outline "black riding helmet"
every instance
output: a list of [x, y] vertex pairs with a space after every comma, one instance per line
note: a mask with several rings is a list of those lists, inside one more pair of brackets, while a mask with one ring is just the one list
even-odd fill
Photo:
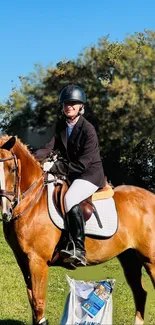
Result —
[[73, 85], [69, 85], [63, 88], [59, 96], [59, 104], [61, 104], [65, 102], [77, 102], [85, 104], [86, 102], [86, 95], [84, 91], [81, 87], [71, 84]]

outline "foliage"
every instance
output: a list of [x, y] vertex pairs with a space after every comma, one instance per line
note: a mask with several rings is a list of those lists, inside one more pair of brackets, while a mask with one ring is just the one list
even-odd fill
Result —
[[[98, 134], [106, 174], [114, 180], [114, 185], [122, 182], [120, 175], [121, 171], [116, 175], [116, 169], [120, 168], [119, 164], [121, 157], [124, 152], [129, 150], [145, 137], [151, 136], [154, 137], [155, 109], [155, 32], [151, 31], [144, 31], [144, 33], [136, 33], [127, 37], [122, 43], [116, 42], [110, 43], [107, 36], [99, 39], [98, 45], [85, 48], [76, 60], [58, 62], [56, 67], [50, 66], [45, 70], [39, 65], [35, 65], [35, 71], [26, 77], [20, 77], [21, 83], [21, 88], [11, 94], [12, 108], [15, 114], [8, 127], [2, 126], [7, 133], [17, 134], [18, 129], [24, 127], [28, 127], [33, 128], [35, 132], [40, 131], [51, 125], [56, 116], [61, 112], [61, 107], [58, 107], [58, 95], [61, 89], [68, 83], [74, 83], [78, 84], [84, 88], [88, 98], [86, 108], [86, 117], [94, 124]], [[8, 102], [3, 108], [8, 109]]]
[[6, 105], [1, 104], [0, 107], [0, 121], [1, 129], [5, 130], [5, 129], [7, 130], [12, 122], [13, 113], [13, 109], [10, 101], [8, 100]]
[[155, 139], [148, 138], [142, 140], [134, 147], [127, 152], [126, 151], [124, 157], [122, 157], [121, 163], [124, 169], [126, 169], [127, 173], [132, 176], [133, 176], [135, 184], [136, 184], [145, 188], [146, 188], [155, 193]]

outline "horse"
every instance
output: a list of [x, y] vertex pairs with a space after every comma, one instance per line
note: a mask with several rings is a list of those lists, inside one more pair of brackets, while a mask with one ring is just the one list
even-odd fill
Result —
[[[45, 317], [45, 305], [46, 289], [49, 265], [56, 265], [52, 261], [53, 255], [56, 247], [60, 241], [62, 231], [50, 220], [48, 212], [47, 201], [47, 190], [43, 168], [18, 137], [5, 136], [0, 136], [0, 192], [4, 235], [13, 252], [24, 277], [28, 296], [31, 307], [33, 324], [38, 324], [47, 325], [48, 321]], [[151, 279], [154, 287], [155, 285], [155, 195], [147, 190], [131, 185], [121, 185], [114, 188], [114, 199], [119, 219], [118, 228], [116, 232], [112, 237], [104, 239], [93, 238], [86, 236], [85, 241], [86, 257], [88, 265], [96, 265], [104, 262], [117, 256], [123, 268], [126, 279], [132, 291], [135, 304], [135, 325], [144, 324], [144, 318], [145, 306], [147, 294], [142, 285], [142, 266], [144, 266]]]

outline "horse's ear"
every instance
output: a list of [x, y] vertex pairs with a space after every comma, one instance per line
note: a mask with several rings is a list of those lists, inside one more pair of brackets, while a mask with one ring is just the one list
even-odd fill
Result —
[[14, 136], [11, 137], [11, 138], [0, 147], [2, 149], [8, 150], [8, 151], [15, 145], [16, 141], [16, 137]]

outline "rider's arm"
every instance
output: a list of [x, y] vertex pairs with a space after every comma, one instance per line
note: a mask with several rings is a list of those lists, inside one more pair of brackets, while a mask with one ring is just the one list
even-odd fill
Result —
[[43, 149], [41, 149], [37, 150], [35, 154], [34, 155], [37, 160], [41, 161], [47, 157], [52, 151], [54, 148], [55, 141], [55, 137], [53, 136], [49, 143], [47, 143]]
[[81, 174], [88, 169], [92, 162], [93, 160], [94, 162], [95, 157], [98, 157], [99, 148], [97, 135], [95, 130], [93, 126], [92, 126], [85, 135], [83, 147], [80, 155], [78, 159], [74, 162], [69, 162], [69, 166], [68, 170], [69, 174], [72, 173], [76, 173], [80, 175]]

